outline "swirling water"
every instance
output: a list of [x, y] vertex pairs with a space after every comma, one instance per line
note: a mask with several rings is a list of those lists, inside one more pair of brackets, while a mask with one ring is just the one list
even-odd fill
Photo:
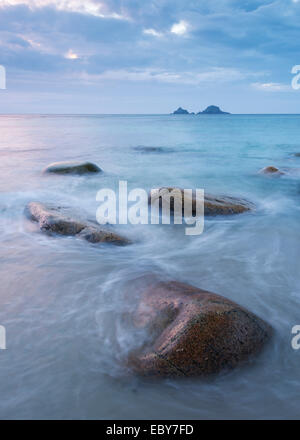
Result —
[[[71, 116], [0, 116], [0, 322], [7, 330], [7, 350], [0, 350], [0, 417], [27, 419], [128, 419], [299, 418], [300, 396], [300, 352], [291, 348], [291, 328], [300, 323], [299, 261], [300, 217], [300, 159], [292, 154], [300, 151], [300, 115], [158, 116]], [[198, 379], [149, 381], [131, 376], [121, 365], [127, 354], [143, 338], [123, 318], [138, 299], [139, 291], [133, 281], [145, 273], [156, 273], [163, 277], [180, 280], [223, 295], [246, 307], [272, 324], [276, 333], [264, 352], [245, 366], [209, 379]], [[31, 201], [53, 202], [81, 208], [94, 217], [97, 208], [96, 193], [100, 188], [117, 188], [119, 180], [127, 180], [129, 188], [154, 188], [165, 185], [204, 189], [209, 192], [240, 196], [256, 204], [256, 212], [224, 219], [206, 219], [204, 233], [199, 236], [186, 236], [180, 226], [116, 226], [117, 231], [133, 239], [134, 244], [127, 247], [97, 246], [69, 237], [50, 237], [37, 232], [24, 217], [24, 206]], [[103, 168], [104, 174], [92, 176], [43, 176], [41, 170], [52, 161], [70, 160], [92, 160]], [[258, 169], [274, 164], [288, 173], [280, 178], [270, 178], [256, 174]], [[158, 151], [145, 152], [143, 147], [160, 147]]]

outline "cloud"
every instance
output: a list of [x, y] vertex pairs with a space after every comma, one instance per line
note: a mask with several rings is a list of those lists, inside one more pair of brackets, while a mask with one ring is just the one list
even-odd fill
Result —
[[261, 83], [255, 82], [257, 83], [252, 83], [251, 86], [257, 90], [271, 92], [279, 92], [292, 91], [292, 89], [290, 85], [279, 83], [272, 82], [268, 83]]
[[169, 30], [165, 32], [161, 32], [156, 30], [152, 28], [148, 28], [143, 30], [144, 34], [153, 36], [157, 37], [161, 37], [170, 33], [177, 34], [175, 35], [181, 36], [187, 33], [189, 26], [189, 25], [186, 21], [182, 20], [177, 23], [173, 24]]
[[149, 35], [157, 37], [162, 37], [163, 35], [163, 33], [155, 30], [156, 29], [150, 28], [148, 29], [144, 29], [143, 32], [145, 35]]
[[132, 69], [128, 70], [124, 69], [111, 70], [107, 70], [99, 74], [90, 74], [86, 72], [79, 73], [80, 79], [88, 82], [109, 81], [131, 81], [138, 82], [142, 81], [149, 82], [155, 82], [191, 85], [199, 85], [205, 83], [220, 83], [231, 82], [245, 79], [247, 77], [247, 73], [241, 72], [233, 68], [214, 68], [206, 71], [198, 72], [190, 72], [186, 71], [178, 72], [155, 68], [148, 68], [146, 69]]
[[188, 28], [188, 24], [186, 21], [182, 20], [172, 25], [170, 32], [175, 34], [178, 35], [183, 35], [187, 32]]
[[6, 7], [23, 5], [27, 6], [31, 9], [37, 9], [47, 7], [52, 7], [60, 11], [70, 12], [82, 14], [90, 15], [101, 18], [107, 18], [120, 20], [129, 19], [121, 14], [111, 11], [109, 11], [105, 4], [96, 0], [29, 0], [0, 0], [0, 7]]

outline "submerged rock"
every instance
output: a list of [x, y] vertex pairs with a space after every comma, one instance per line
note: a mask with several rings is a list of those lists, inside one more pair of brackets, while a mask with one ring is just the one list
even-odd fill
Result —
[[80, 174], [99, 173], [103, 171], [96, 165], [90, 162], [84, 162], [82, 163], [78, 162], [69, 161], [65, 162], [61, 162], [53, 163], [48, 166], [44, 169], [44, 173], [67, 174]]
[[275, 175], [279, 176], [280, 175], [284, 175], [285, 173], [281, 171], [277, 168], [273, 166], [269, 166], [264, 168], [258, 173], [262, 174]]
[[300, 157], [300, 153], [294, 153], [294, 156], [299, 158]]
[[101, 228], [98, 224], [91, 221], [82, 219], [80, 216], [71, 209], [67, 207], [57, 206], [50, 204], [44, 204], [37, 202], [32, 202], [27, 205], [25, 212], [26, 216], [31, 220], [38, 223], [40, 230], [44, 232], [57, 234], [67, 236], [75, 236], [83, 239], [91, 243], [112, 243], [118, 245], [125, 245], [131, 243], [127, 239], [122, 237], [115, 233]]
[[129, 358], [129, 366], [136, 374], [144, 376], [199, 376], [217, 373], [225, 369], [230, 369], [245, 361], [259, 352], [272, 333], [271, 326], [252, 313], [233, 302], [221, 296], [197, 288], [189, 285], [174, 281], [154, 283], [144, 291], [134, 319], [135, 327], [147, 329], [151, 337], [149, 342], [137, 352], [131, 354]]
[[[249, 202], [245, 200], [234, 197], [226, 196], [216, 196], [205, 193], [204, 200], [204, 213], [206, 216], [227, 215], [240, 214], [254, 209], [254, 205]], [[184, 200], [188, 201], [187, 200], [182, 189], [178, 188], [167, 187], [165, 188], [161, 188], [157, 191], [153, 193], [149, 196], [149, 203], [153, 202], [159, 198], [165, 199], [167, 202], [170, 196], [170, 192], [174, 190], [179, 190], [181, 193], [182, 201], [182, 205], [184, 208]], [[196, 199], [194, 194], [190, 200], [192, 207], [192, 214], [196, 216]], [[171, 197], [170, 208], [171, 212], [174, 212], [174, 201]]]
[[170, 152], [173, 150], [170, 148], [159, 147], [143, 146], [138, 146], [133, 148], [136, 151], [143, 153], [165, 153]]

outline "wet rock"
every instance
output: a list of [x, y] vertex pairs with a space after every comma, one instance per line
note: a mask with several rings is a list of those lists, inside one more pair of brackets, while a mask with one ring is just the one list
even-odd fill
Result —
[[174, 152], [174, 150], [173, 148], [165, 147], [145, 146], [141, 146], [143, 145], [132, 148], [136, 151], [142, 153], [169, 153]]
[[260, 174], [272, 175], [276, 175], [279, 176], [285, 174], [285, 173], [281, 171], [277, 168], [273, 166], [269, 166], [267, 167], [266, 167], [261, 170], [260, 169]]
[[44, 169], [44, 173], [67, 174], [80, 174], [78, 175], [84, 174], [99, 173], [103, 171], [96, 165], [90, 162], [82, 162], [84, 163], [69, 161], [67, 162], [61, 162], [53, 163], [48, 166]]
[[207, 194], [205, 194], [204, 207], [205, 215], [225, 215], [240, 214], [254, 209], [254, 205], [249, 202], [245, 200], [234, 197], [226, 196], [221, 196], [219, 197]]
[[147, 329], [151, 337], [147, 344], [137, 352], [131, 354], [129, 360], [129, 366], [136, 374], [144, 376], [199, 376], [217, 373], [223, 370], [231, 369], [258, 353], [272, 334], [272, 328], [264, 321], [252, 313], [233, 302], [221, 296], [178, 282], [158, 282], [153, 284], [144, 291], [134, 319], [135, 327]]
[[133, 148], [135, 149], [133, 150], [143, 153], [162, 153], [171, 151], [171, 149], [167, 149], [162, 147], [158, 147], [144, 146], [138, 146]]
[[[204, 200], [204, 212], [206, 216], [227, 215], [240, 214], [254, 209], [254, 205], [249, 202], [245, 200], [234, 197], [226, 196], [216, 196], [205, 193]], [[178, 188], [172, 188], [161, 188], [156, 191], [149, 196], [149, 203], [153, 202], [159, 198], [164, 199], [167, 201], [169, 197], [169, 193], [173, 190], [178, 189], [181, 193], [182, 201], [182, 205], [184, 208], [184, 200], [188, 201], [182, 189]], [[192, 214], [196, 216], [196, 199], [194, 195], [190, 200], [192, 207]], [[170, 208], [171, 212], [174, 212], [174, 201], [171, 197], [170, 204]]]
[[109, 242], [118, 245], [125, 245], [131, 243], [127, 239], [122, 237], [115, 233], [101, 228], [97, 223], [82, 218], [78, 213], [74, 212], [71, 208], [59, 206], [55, 206], [51, 204], [44, 204], [37, 202], [32, 202], [27, 205], [25, 212], [26, 216], [31, 220], [38, 223], [41, 231], [44, 232], [67, 236], [75, 236], [83, 239], [91, 243], [98, 243]]

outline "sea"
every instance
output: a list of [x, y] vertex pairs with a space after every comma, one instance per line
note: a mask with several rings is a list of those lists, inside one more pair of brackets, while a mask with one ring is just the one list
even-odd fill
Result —
[[[170, 419], [174, 420], [213, 419], [291, 419], [300, 417], [300, 350], [292, 346], [292, 328], [300, 324], [300, 158], [294, 154], [300, 152], [300, 115], [0, 115], [0, 324], [6, 331], [6, 349], [0, 349], [0, 419]], [[178, 280], [227, 297], [269, 322], [274, 327], [274, 335], [261, 354], [235, 369], [207, 378], [165, 378], [145, 379], [132, 374], [125, 365], [128, 354], [143, 342], [145, 335], [133, 327], [130, 317], [141, 293], [141, 283], [145, 274], [168, 280]], [[194, 236], [185, 235], [185, 225], [113, 225], [114, 231], [132, 240], [131, 246], [96, 245], [77, 238], [45, 235], [23, 215], [26, 205], [33, 201], [71, 207], [96, 220], [98, 190], [109, 188], [117, 192], [119, 181], [127, 181], [128, 190], [139, 188], [148, 191], [162, 186], [201, 189], [211, 194], [239, 197], [253, 203], [255, 209], [242, 215], [205, 218], [204, 233]], [[104, 172], [93, 175], [45, 175], [42, 170], [52, 162], [69, 160], [95, 162]], [[280, 177], [263, 175], [258, 171], [271, 164], [284, 172]]]

